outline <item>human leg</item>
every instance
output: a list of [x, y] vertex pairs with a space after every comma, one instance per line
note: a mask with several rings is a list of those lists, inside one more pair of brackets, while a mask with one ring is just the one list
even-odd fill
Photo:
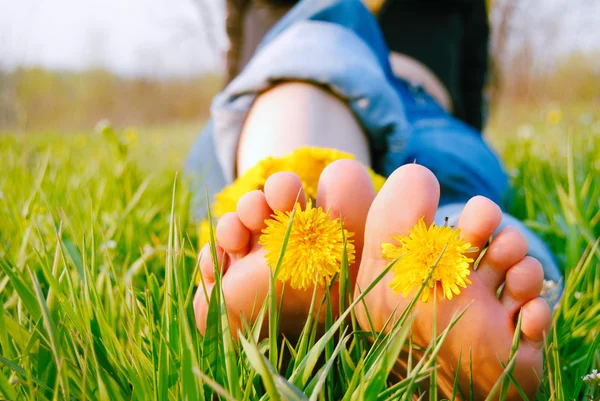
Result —
[[[387, 0], [378, 13], [378, 20], [385, 38], [391, 51], [391, 61], [396, 75], [412, 82], [420, 83], [443, 107], [460, 120], [473, 127], [480, 133], [483, 128], [485, 103], [483, 91], [488, 68], [489, 28], [485, 0], [463, 2], [428, 0]], [[413, 63], [418, 63], [425, 69], [419, 69], [416, 74], [412, 67]]]
[[[280, 90], [286, 82], [303, 82], [312, 84], [313, 91], [302, 91], [305, 105], [314, 97], [327, 97], [330, 103], [345, 103], [354, 118], [344, 120], [358, 125], [369, 136], [369, 158], [357, 155], [363, 161], [380, 159], [385, 150], [388, 134], [404, 129], [406, 123], [402, 106], [395, 91], [387, 82], [392, 75], [387, 60], [387, 50], [376, 23], [359, 0], [304, 0], [288, 13], [266, 34], [254, 56], [236, 79], [214, 98], [211, 110], [211, 120], [193, 146], [186, 168], [192, 184], [194, 215], [201, 220], [206, 213], [205, 184], [211, 199], [226, 185], [231, 184], [238, 175], [238, 156], [242, 132], [252, 109], [255, 115], [270, 116], [258, 112], [254, 105], [257, 100], [279, 99], [290, 90]], [[347, 126], [341, 130], [312, 130], [320, 136], [319, 141], [331, 142], [328, 136], [339, 136]], [[293, 140], [287, 133], [294, 128], [288, 124], [275, 133], [287, 140]], [[335, 147], [352, 151], [345, 140]], [[281, 110], [277, 109], [270, 117], [275, 120]], [[348, 112], [337, 107], [335, 112], [340, 115]], [[326, 123], [328, 119], [323, 118], [312, 122]], [[277, 142], [276, 138], [263, 145]], [[318, 96], [326, 93], [333, 96]], [[268, 129], [270, 124], [261, 124]]]
[[[264, 46], [256, 60], [251, 61], [243, 75], [231, 85], [229, 99], [214, 109], [215, 130], [211, 131], [216, 141], [224, 139], [216, 136], [219, 127], [231, 121], [239, 132], [233, 135], [226, 167], [234, 167], [230, 177], [240, 175], [265, 157], [284, 155], [299, 147], [314, 146], [335, 148], [352, 154], [365, 164], [370, 163], [371, 151], [363, 126], [366, 119], [359, 120], [354, 110], [359, 108], [364, 116], [372, 108], [368, 103], [385, 95], [397, 101], [394, 91], [389, 88], [375, 57], [356, 35], [340, 27], [317, 23], [291, 27], [274, 40], [271, 46]], [[270, 269], [265, 262], [263, 248], [257, 243], [265, 220], [275, 210], [290, 210], [299, 190], [299, 177], [277, 174], [267, 181], [263, 192], [257, 191], [247, 194], [238, 203], [236, 212], [222, 216], [216, 228], [219, 257], [226, 254], [222, 286], [233, 329], [239, 328], [242, 315], [251, 321], [264, 301], [268, 290]], [[347, 160], [329, 165], [322, 174], [316, 200], [318, 206], [331, 210], [332, 218], [343, 216], [345, 227], [355, 233], [356, 257], [360, 258], [366, 213], [375, 194], [367, 171], [356, 162]], [[286, 287], [282, 311], [289, 325], [282, 326], [282, 332], [292, 336], [301, 329], [310, 304], [312, 290], [294, 290]], [[210, 291], [214, 284], [214, 267], [205, 246], [201, 258], [201, 271], [205, 286], [199, 288], [194, 303], [199, 330], [205, 329]], [[346, 64], [354, 76], [361, 76], [361, 83], [352, 79], [333, 61], [320, 62], [326, 55], [342, 62], [353, 48], [363, 58], [352, 59]], [[247, 93], [249, 87], [259, 91], [244, 104], [236, 93]], [[376, 124], [392, 124], [398, 116], [388, 110], [388, 118], [378, 119]], [[350, 265], [350, 278], [353, 285], [357, 274], [357, 263]], [[309, 54], [318, 61], [303, 67], [302, 59]], [[337, 293], [335, 285], [330, 297], [336, 312]], [[344, 52], [330, 46], [339, 42], [345, 43]], [[317, 30], [323, 34], [311, 42], [309, 37]], [[324, 288], [318, 288], [318, 303], [324, 295]], [[278, 282], [276, 291], [279, 297], [284, 287]], [[296, 48], [301, 41], [305, 46], [309, 38], [308, 49]], [[237, 114], [240, 104], [244, 105], [242, 113]], [[287, 65], [282, 60], [291, 60]]]
[[371, 166], [368, 140], [366, 135], [346, 103], [321, 87], [305, 82], [291, 82], [278, 85], [259, 96], [256, 100], [245, 121], [237, 151], [237, 171], [239, 176], [266, 157], [281, 157], [301, 147], [309, 146], [314, 147], [333, 148], [353, 155], [366, 166]]
[[[309, 53], [303, 53], [303, 57], [311, 53], [316, 60], [331, 59], [332, 63], [325, 66], [329, 69], [326, 74], [321, 75], [323, 64], [319, 65], [319, 69], [315, 69], [315, 64], [304, 65], [301, 60], [295, 59], [290, 55], [290, 59], [266, 57], [267, 61], [277, 60], [275, 64], [280, 69], [277, 73], [268, 73], [266, 79], [257, 81], [250, 80], [251, 84], [241, 79], [233, 84], [229, 91], [214, 104], [215, 116], [222, 118], [222, 121], [237, 122], [237, 127], [232, 136], [224, 135], [225, 141], [221, 142], [221, 151], [228, 143], [229, 154], [221, 157], [221, 163], [228, 172], [224, 175], [230, 178], [235, 176], [235, 168], [240, 148], [237, 143], [247, 126], [244, 126], [244, 122], [248, 123], [248, 117], [256, 105], [257, 94], [273, 86], [273, 81], [308, 81], [318, 84], [323, 84], [338, 97], [344, 99], [352, 113], [360, 123], [357, 123], [368, 135], [371, 148], [371, 156], [375, 154], [373, 148], [377, 148], [379, 134], [388, 140], [391, 138], [395, 140], [391, 143], [389, 141], [384, 145], [387, 152], [397, 152], [398, 154], [409, 147], [413, 136], [416, 118], [411, 120], [411, 124], [406, 119], [404, 102], [400, 102], [401, 97], [394, 91], [394, 96], [388, 97], [390, 81], [387, 70], [390, 68], [378, 64], [380, 59], [379, 54], [374, 54], [372, 48], [367, 49], [368, 51], [362, 52], [364, 42], [352, 42], [357, 47], [350, 50], [346, 46], [345, 51], [337, 54], [335, 48], [328, 48], [326, 52], [319, 53], [319, 42], [323, 41], [323, 36], [319, 40], [310, 42]], [[243, 211], [248, 209], [238, 204], [237, 221], [236, 216], [225, 218], [223, 225], [216, 230], [224, 245], [222, 252], [232, 255], [233, 263], [226, 266], [225, 277], [236, 270], [241, 278], [234, 281], [244, 284], [257, 277], [257, 269], [263, 272], [262, 287], [254, 287], [249, 289], [248, 286], [229, 287], [230, 301], [234, 305], [233, 315], [240, 312], [247, 316], [248, 311], [242, 309], [250, 304], [253, 305], [254, 302], [246, 302], [247, 299], [237, 305], [246, 305], [235, 307], [235, 293], [246, 294], [254, 301], [261, 303], [266, 293], [264, 284], [266, 281], [264, 278], [265, 267], [264, 260], [249, 258], [253, 251], [245, 253], [238, 260], [233, 257], [237, 250], [246, 247], [255, 250], [255, 256], [261, 253], [255, 249], [252, 240], [244, 240], [257, 235], [257, 231], [251, 229], [252, 222], [243, 222]], [[432, 212], [428, 206], [428, 202], [423, 196], [413, 197], [410, 202], [398, 202], [401, 197], [388, 196], [387, 199], [390, 199], [382, 209], [392, 222], [396, 217], [407, 217], [405, 226], [398, 226], [397, 228], [407, 228], [418, 213], [413, 215], [397, 209], [406, 207], [408, 211], [412, 205], [424, 212], [424, 214], [435, 215], [435, 210]], [[281, 37], [294, 38], [298, 43], [301, 38], [305, 42], [315, 28], [324, 29], [322, 33], [328, 32], [326, 38], [337, 38], [330, 43], [340, 43], [337, 39], [347, 37], [347, 28], [332, 27], [331, 24], [299, 24], [282, 32]], [[273, 47], [263, 47], [259, 54], [263, 60], [261, 62], [250, 63], [246, 72], [251, 71], [254, 75], [269, 69], [269, 62], [265, 62], [265, 56], [272, 56]], [[485, 295], [471, 297], [480, 305], [483, 312], [493, 312], [501, 307], [488, 300], [490, 293], [478, 289], [474, 291]], [[374, 247], [381, 246], [381, 235], [388, 226], [381, 222], [375, 225], [381, 225], [380, 229], [370, 231], [370, 234], [364, 235], [369, 245], [365, 249], [365, 252]], [[354, 202], [354, 197], [366, 193], [364, 189], [368, 187], [367, 185], [353, 186], [347, 190], [331, 190], [331, 194], [338, 194], [337, 198], [351, 199]], [[201, 321], [207, 317], [203, 311], [207, 305], [206, 294], [198, 292], [195, 303], [198, 322], [202, 330]], [[491, 363], [495, 362], [495, 350], [489, 347], [484, 347], [477, 353], [480, 357], [479, 361]], [[367, 283], [367, 286], [374, 276], [369, 274], [382, 267], [381, 258], [379, 264], [370, 265], [365, 261], [365, 273], [362, 287]], [[492, 206], [475, 213], [480, 221], [494, 221], [494, 209]], [[542, 352], [532, 351], [532, 358], [524, 360], [520, 366], [533, 368]], [[379, 164], [382, 159], [384, 162], [394, 159], [391, 155], [389, 158], [372, 157], [375, 166], [385, 170], [385, 168], [394, 169], [399, 166], [391, 167], [385, 163]], [[453, 365], [455, 354], [449, 352], [439, 360], [446, 368]], [[264, 203], [252, 202], [250, 210], [260, 210], [261, 208], [268, 211], [278, 207]], [[471, 230], [476, 236], [482, 238], [491, 236], [493, 229], [490, 231], [488, 227], [495, 224], [489, 224], [486, 229]], [[503, 346], [512, 336], [511, 330], [505, 330], [499, 334], [499, 344]], [[458, 307], [464, 306], [461, 301], [449, 302], [450, 305], [442, 314], [446, 316]], [[371, 303], [371, 306], [381, 312], [382, 316], [391, 311], [386, 307], [388, 304]], [[358, 181], [349, 174], [341, 171], [333, 181], [350, 179], [354, 183]], [[355, 219], [359, 221], [364, 218], [364, 213], [349, 211], [340, 213], [344, 216], [360, 216]], [[538, 339], [541, 329], [522, 330], [533, 338]], [[523, 291], [526, 292], [528, 297], [536, 288], [537, 279], [531, 281], [534, 284], [526, 287]], [[543, 322], [543, 310], [535, 313], [536, 319], [528, 319], [528, 322]], [[424, 319], [417, 318], [416, 325], [423, 324], [431, 321], [431, 316], [426, 313]], [[213, 266], [204, 260], [202, 271], [209, 275]], [[506, 266], [519, 264], [519, 261], [503, 261], [500, 267], [505, 270], [509, 268]], [[509, 314], [508, 308], [503, 309], [504, 317], [514, 316], [512, 309]], [[470, 341], [467, 336], [457, 336], [457, 342], [462, 338], [468, 346]], [[403, 298], [389, 298], [401, 307]], [[260, 218], [266, 215], [257, 213], [254, 216], [259, 223], [264, 220]], [[264, 196], [259, 193], [251, 196], [261, 197], [262, 195], [266, 201], [268, 188], [265, 188]], [[370, 203], [368, 196], [359, 203], [364, 206]], [[517, 306], [527, 306], [530, 311], [529, 302], [516, 303]], [[290, 182], [280, 184], [283, 188], [291, 187]], [[244, 94], [249, 92], [255, 94], [249, 99]], [[483, 381], [480, 388], [485, 390], [487, 381]], [[340, 66], [343, 66], [351, 72], [343, 71], [340, 73]], [[516, 242], [522, 244], [525, 241], [518, 237]], [[537, 306], [534, 309], [538, 309], [539, 303], [537, 301], [532, 304]], [[302, 66], [302, 71], [298, 71], [298, 65]], [[349, 60], [346, 57], [351, 54], [353, 57]], [[522, 379], [521, 376], [516, 377], [518, 381]], [[385, 291], [378, 292], [385, 296]], [[339, 3], [339, 4], [350, 4], [349, 2]], [[273, 133], [281, 135], [281, 131]], [[362, 61], [371, 60], [365, 64]], [[280, 89], [290, 89], [283, 86]], [[472, 188], [464, 193], [470, 193]], [[361, 224], [356, 224], [358, 230]], [[411, 193], [407, 192], [406, 199]], [[429, 124], [435, 120], [428, 120]], [[219, 122], [216, 122], [217, 128], [219, 127]], [[421, 174], [414, 174], [418, 178]], [[234, 280], [235, 274], [230, 276]], [[404, 129], [408, 126], [411, 130]], [[378, 215], [383, 217], [383, 212]], [[464, 381], [464, 373], [461, 378]], [[237, 291], [231, 290], [234, 287]], [[245, 260], [249, 262], [241, 263]], [[305, 27], [307, 30], [302, 32]]]

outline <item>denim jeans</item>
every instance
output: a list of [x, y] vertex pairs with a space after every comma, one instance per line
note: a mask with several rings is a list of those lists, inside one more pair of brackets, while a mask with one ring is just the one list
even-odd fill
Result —
[[[440, 182], [441, 194], [438, 222], [447, 217], [455, 221], [466, 202], [473, 196], [482, 195], [505, 208], [510, 201], [510, 189], [507, 176], [498, 158], [477, 132], [447, 113], [420, 87], [395, 77], [388, 61], [388, 50], [376, 21], [360, 0], [302, 0], [267, 33], [247, 66], [212, 102], [211, 118], [192, 149], [187, 166], [188, 173], [191, 177], [195, 214], [199, 219], [206, 213], [205, 186], [211, 196], [233, 181], [237, 146], [244, 121], [257, 95], [281, 81], [305, 81], [324, 86], [346, 102], [368, 135], [374, 170], [387, 177], [402, 164], [416, 162], [430, 169]], [[511, 216], [506, 215], [502, 225], [518, 225], [530, 241], [530, 253], [542, 261], [547, 279], [558, 281], [561, 275], [549, 250], [535, 234]]]

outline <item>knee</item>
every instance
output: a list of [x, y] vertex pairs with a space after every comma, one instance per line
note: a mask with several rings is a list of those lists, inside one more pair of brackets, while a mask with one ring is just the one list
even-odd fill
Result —
[[250, 111], [250, 115], [255, 117], [260, 114], [265, 113], [269, 114], [270, 119], [274, 116], [270, 113], [277, 113], [287, 115], [285, 116], [304, 114], [311, 111], [321, 110], [324, 112], [330, 112], [336, 110], [343, 112], [350, 112], [345, 103], [328, 90], [318, 85], [307, 82], [297, 81], [289, 81], [280, 83], [260, 94], [256, 99]]
[[261, 145], [263, 152], [266, 146], [276, 146], [270, 151], [270, 155], [281, 155], [303, 146], [334, 148], [355, 155], [359, 161], [369, 166], [370, 162], [368, 142], [360, 124], [345, 100], [341, 99], [325, 88], [311, 83], [291, 81], [279, 84], [258, 96], [251, 108], [242, 129], [242, 138], [238, 152], [248, 145], [248, 138], [252, 138], [252, 143]]

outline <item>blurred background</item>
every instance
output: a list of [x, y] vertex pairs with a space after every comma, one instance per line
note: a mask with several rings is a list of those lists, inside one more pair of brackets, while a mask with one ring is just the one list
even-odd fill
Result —
[[[188, 123], [194, 133], [207, 118], [212, 97], [223, 85], [224, 55], [228, 45], [224, 25], [224, 0], [22, 0], [16, 1], [0, 0], [0, 131], [10, 132], [49, 131], [71, 132], [91, 129], [99, 120], [108, 119], [116, 126], [156, 127]], [[509, 113], [519, 113], [520, 105], [543, 110], [547, 119], [561, 119], [561, 108], [570, 107], [581, 109], [580, 117], [597, 112], [600, 106], [600, 0], [490, 0], [488, 4], [491, 29], [491, 72], [487, 90], [493, 117], [502, 118], [503, 105], [511, 105]]]

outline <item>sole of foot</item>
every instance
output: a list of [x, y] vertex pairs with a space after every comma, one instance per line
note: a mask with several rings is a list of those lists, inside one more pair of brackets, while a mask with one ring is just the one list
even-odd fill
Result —
[[[244, 195], [237, 204], [237, 211], [222, 216], [216, 227], [216, 248], [222, 274], [222, 289], [228, 312], [230, 328], [235, 339], [243, 319], [253, 324], [269, 292], [271, 269], [265, 261], [265, 251], [259, 243], [262, 230], [266, 227], [265, 220], [269, 219], [274, 211], [292, 211], [297, 199], [303, 209], [306, 203], [300, 178], [292, 173], [283, 172], [272, 175], [266, 182], [263, 191], [253, 191]], [[369, 174], [358, 162], [351, 160], [339, 160], [324, 168], [319, 181], [316, 204], [324, 210], [329, 210], [332, 219], [341, 217], [346, 230], [353, 232], [356, 251], [356, 261], [360, 260], [366, 218], [375, 194]], [[300, 333], [309, 314], [314, 289], [294, 289], [277, 281], [275, 288], [279, 304], [283, 292], [280, 314], [280, 332], [292, 338]], [[210, 295], [215, 285], [215, 268], [211, 257], [210, 246], [206, 245], [200, 252], [200, 271], [203, 282], [198, 288], [194, 301], [194, 308], [198, 329], [204, 334], [208, 325], [207, 318]], [[339, 292], [335, 283], [330, 295], [333, 312], [337, 312], [339, 303]], [[358, 263], [349, 266], [350, 280], [353, 286], [357, 276]], [[317, 288], [317, 306], [325, 295], [325, 287]], [[321, 308], [321, 313], [315, 316], [318, 322], [324, 322], [325, 308]], [[267, 325], [263, 324], [262, 336], [266, 334]]]
[[[494, 237], [477, 267], [468, 277], [473, 282], [451, 299], [444, 299], [441, 290], [437, 289], [435, 308], [432, 298], [426, 303], [418, 301], [414, 310], [412, 333], [414, 344], [426, 347], [431, 343], [434, 318], [438, 334], [447, 327], [458, 311], [467, 310], [447, 336], [437, 357], [437, 381], [440, 392], [446, 397], [451, 397], [456, 373], [458, 374], [460, 389], [468, 400], [470, 396], [470, 364], [472, 369], [474, 399], [485, 399], [504, 370], [499, 361], [508, 362], [518, 315], [522, 310], [522, 321], [519, 346], [513, 376], [531, 400], [535, 397], [542, 373], [542, 352], [544, 337], [551, 323], [551, 313], [545, 301], [538, 297], [543, 283], [543, 270], [538, 261], [526, 255], [528, 249], [526, 239], [517, 229], [507, 227]], [[374, 201], [368, 215], [362, 261], [359, 270], [356, 295], [369, 286], [390, 262], [382, 257], [382, 242], [394, 242], [390, 235], [405, 235], [422, 217], [428, 227], [432, 222], [438, 206], [440, 191], [438, 182], [430, 170], [415, 164], [402, 166], [390, 176]], [[357, 307], [357, 317], [362, 329], [379, 331], [388, 332], [391, 325], [384, 327], [391, 315], [403, 313], [417, 289], [410, 294], [397, 294], [389, 287], [393, 275], [390, 271], [365, 297], [365, 302]], [[466, 204], [457, 224], [463, 239], [479, 249], [484, 247], [500, 223], [502, 214], [498, 206], [486, 198], [476, 196]], [[512, 384], [507, 399], [522, 399]], [[477, 260], [479, 255], [475, 252], [467, 256]], [[399, 366], [406, 365], [405, 361], [399, 360]], [[502, 285], [502, 290], [498, 298], [497, 294]], [[367, 319], [366, 306], [371, 322]]]

